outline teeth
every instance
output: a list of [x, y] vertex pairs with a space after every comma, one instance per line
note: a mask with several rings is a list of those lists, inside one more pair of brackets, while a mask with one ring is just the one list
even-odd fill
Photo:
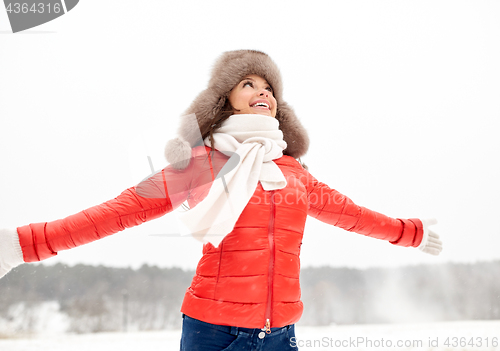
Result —
[[263, 106], [267, 108], [269, 108], [269, 105], [265, 103], [260, 102], [258, 103], [257, 103], [253, 105], [252, 106], [252, 107], [259, 106]]

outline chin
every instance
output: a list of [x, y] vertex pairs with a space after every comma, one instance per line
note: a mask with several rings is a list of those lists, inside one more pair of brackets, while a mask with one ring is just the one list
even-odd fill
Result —
[[273, 117], [271, 112], [269, 111], [263, 111], [259, 112], [253, 112], [256, 114], [264, 115], [266, 116]]

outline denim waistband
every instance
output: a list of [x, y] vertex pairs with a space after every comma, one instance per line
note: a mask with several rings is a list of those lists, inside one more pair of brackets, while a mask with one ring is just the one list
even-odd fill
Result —
[[[248, 334], [252, 334], [263, 330], [260, 328], [246, 328], [231, 326], [219, 325], [205, 322], [188, 316], [183, 313], [182, 318], [187, 319], [194, 322], [203, 324], [207, 326], [233, 335], [238, 335], [239, 332], [247, 333]], [[293, 325], [287, 325], [287, 326], [276, 328], [271, 328], [271, 334], [279, 334], [285, 331], [290, 329]]]

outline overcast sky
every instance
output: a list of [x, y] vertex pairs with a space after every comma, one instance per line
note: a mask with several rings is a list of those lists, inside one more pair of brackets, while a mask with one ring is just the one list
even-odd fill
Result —
[[[229, 1], [175, 1], [83, 0], [70, 12], [52, 22], [12, 35], [5, 10], [0, 10], [0, 227], [12, 227], [59, 219], [113, 198], [151, 173], [146, 158], [151, 155], [156, 170], [167, 165], [162, 153], [167, 140], [174, 137], [180, 116], [207, 83], [213, 62], [224, 50], [255, 49], [267, 52], [279, 66], [284, 80], [284, 99], [293, 107], [311, 137], [311, 147], [303, 160], [316, 178], [341, 192], [358, 204], [393, 217], [436, 217], [440, 223], [434, 227], [444, 241], [444, 250], [438, 258], [413, 249], [393, 246], [386, 242], [350, 233], [309, 218], [302, 243], [302, 267], [325, 265], [359, 267], [392, 266], [500, 259], [500, 181], [500, 1], [281, 1], [257, 2]], [[85, 246], [64, 252], [46, 262], [82, 263], [137, 267], [145, 263], [194, 269], [201, 254], [201, 244], [189, 237], [151, 235], [177, 233], [176, 217], [170, 215]]]

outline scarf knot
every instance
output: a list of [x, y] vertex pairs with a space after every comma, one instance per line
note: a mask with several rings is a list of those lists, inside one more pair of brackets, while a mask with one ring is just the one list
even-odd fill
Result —
[[[242, 144], [253, 144], [251, 143], [259, 144], [263, 147], [264, 151], [264, 155], [263, 162], [268, 162], [280, 157], [283, 155], [283, 150], [279, 144], [274, 140], [268, 138], [258, 137], [251, 137], [243, 142]], [[275, 156], [279, 155], [279, 157]]]

